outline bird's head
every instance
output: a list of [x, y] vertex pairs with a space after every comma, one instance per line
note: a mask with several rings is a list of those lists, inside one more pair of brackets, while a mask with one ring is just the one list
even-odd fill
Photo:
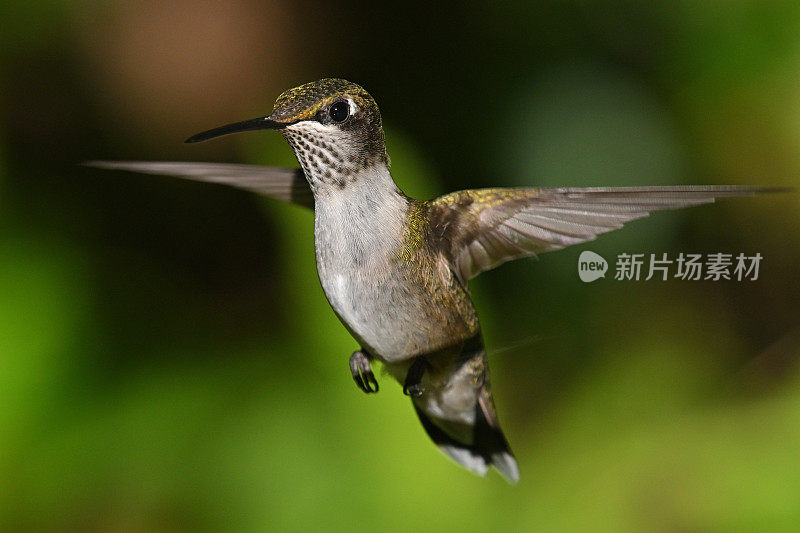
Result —
[[379, 164], [389, 165], [379, 111], [374, 99], [360, 86], [342, 79], [327, 78], [284, 91], [277, 99], [271, 113], [266, 116], [222, 126], [190, 137], [186, 142], [197, 142], [236, 132], [264, 129], [280, 130], [291, 146], [312, 186], [328, 184], [343, 188], [363, 170]]

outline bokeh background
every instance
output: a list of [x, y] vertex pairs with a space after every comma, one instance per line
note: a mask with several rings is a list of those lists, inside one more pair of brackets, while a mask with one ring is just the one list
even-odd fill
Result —
[[[79, 162], [92, 159], [221, 161], [295, 165], [281, 136], [262, 131], [186, 147], [181, 140], [200, 130], [266, 113], [281, 90], [322, 77], [344, 77], [367, 87], [381, 106], [396, 180], [408, 194], [431, 197], [454, 189], [495, 185], [511, 186], [697, 184], [800, 185], [800, 3], [772, 1], [546, 1], [449, 5], [411, 0], [401, 4], [183, 0], [5, 2], [0, 5], [0, 417], [0, 523], [5, 530], [147, 531], [388, 530], [501, 530], [792, 531], [800, 527], [800, 202], [796, 193], [738, 200], [650, 217], [587, 245], [501, 266], [470, 285], [485, 329], [501, 421], [519, 460], [523, 479], [513, 488], [493, 472], [484, 480], [456, 467], [431, 445], [398, 385], [382, 377], [380, 394], [368, 398], [353, 385], [346, 361], [356, 345], [330, 311], [316, 277], [310, 212], [218, 186], [81, 168]], [[762, 253], [758, 281], [578, 281], [576, 259], [587, 248], [613, 259], [618, 253]]]

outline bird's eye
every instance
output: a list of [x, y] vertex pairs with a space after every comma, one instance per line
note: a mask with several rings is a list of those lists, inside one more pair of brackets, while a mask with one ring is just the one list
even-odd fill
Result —
[[340, 101], [335, 103], [331, 106], [329, 110], [329, 114], [331, 118], [335, 122], [340, 123], [345, 121], [348, 117], [350, 112], [350, 107], [348, 103], [344, 101]]

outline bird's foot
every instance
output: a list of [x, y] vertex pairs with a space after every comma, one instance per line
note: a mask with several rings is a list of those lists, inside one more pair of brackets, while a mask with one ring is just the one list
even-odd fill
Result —
[[349, 361], [351, 372], [356, 385], [365, 393], [377, 393], [379, 389], [378, 383], [370, 366], [370, 358], [365, 351], [360, 350], [353, 353]]
[[417, 398], [421, 397], [424, 391], [421, 385], [422, 378], [428, 366], [428, 364], [425, 358], [421, 356], [415, 359], [408, 371], [403, 386], [403, 390], [404, 394], [413, 398]]

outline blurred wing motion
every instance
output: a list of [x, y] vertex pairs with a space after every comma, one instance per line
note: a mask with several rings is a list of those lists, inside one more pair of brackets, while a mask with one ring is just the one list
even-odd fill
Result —
[[747, 196], [764, 192], [777, 192], [785, 189], [738, 186], [665, 186], [661, 187], [620, 187], [539, 189], [529, 188], [499, 188], [459, 191], [435, 199], [429, 205], [433, 236], [444, 251], [458, 276], [464, 282], [504, 262], [593, 240], [597, 235], [620, 228], [626, 222], [647, 216], [651, 211], [676, 209], [714, 202], [716, 198]]
[[237, 164], [213, 163], [171, 162], [91, 161], [84, 164], [92, 167], [178, 177], [190, 180], [222, 184], [314, 209], [314, 201], [312, 193], [301, 169]]

